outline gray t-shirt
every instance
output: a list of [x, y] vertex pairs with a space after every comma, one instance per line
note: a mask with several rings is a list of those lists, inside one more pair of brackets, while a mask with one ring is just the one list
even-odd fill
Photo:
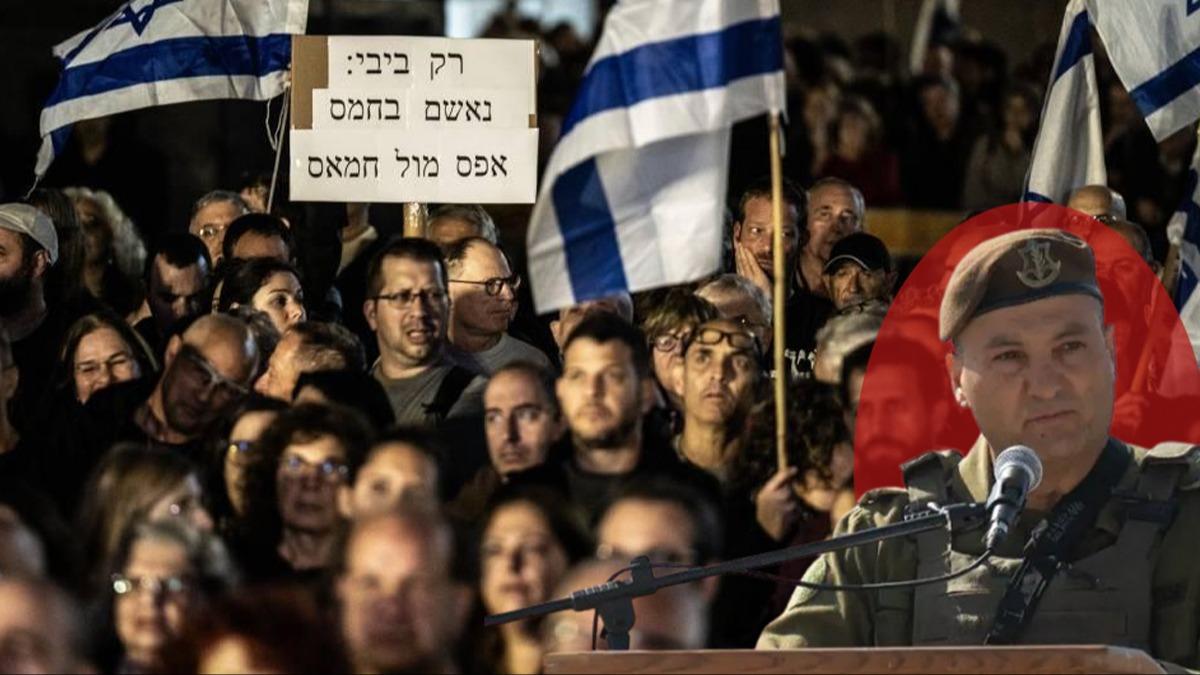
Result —
[[485, 373], [489, 375], [509, 364], [518, 361], [529, 361], [550, 370], [554, 367], [544, 352], [529, 344], [504, 333], [498, 343], [485, 351], [472, 353], [467, 355], [470, 359], [474, 360]]
[[[392, 379], [384, 376], [378, 363], [372, 370], [372, 374], [382, 385], [389, 399], [398, 425], [415, 425], [433, 427], [441, 421], [435, 413], [429, 410], [443, 381], [456, 364], [448, 358], [443, 358], [438, 364], [413, 377], [401, 379]], [[482, 396], [487, 380], [477, 373], [470, 381], [455, 404], [449, 410], [446, 419], [451, 419], [482, 415]]]

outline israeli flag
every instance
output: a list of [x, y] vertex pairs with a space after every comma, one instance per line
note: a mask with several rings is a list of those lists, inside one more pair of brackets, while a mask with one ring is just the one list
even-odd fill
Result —
[[73, 122], [147, 107], [196, 100], [226, 98], [267, 100], [284, 92], [291, 55], [291, 35], [305, 32], [309, 0], [130, 0], [98, 25], [59, 44], [53, 51], [63, 67], [60, 81], [41, 112], [40, 125], [43, 142], [35, 171], [41, 177], [65, 146]]
[[1107, 50], [1110, 61], [1156, 139], [1160, 141], [1200, 118], [1200, 13], [1200, 0], [1089, 0], [1095, 26]]
[[1057, 48], [1055, 61], [1043, 106], [1039, 130], [1034, 144], [1024, 199], [1030, 201], [1065, 203], [1072, 190], [1085, 185], [1104, 185], [1107, 180], [1100, 117], [1100, 104], [1091, 42], [1089, 16], [1084, 0], [1071, 0], [1066, 8]]
[[631, 292], [694, 280], [719, 269], [730, 127], [736, 121], [785, 106], [780, 15], [777, 0], [621, 0], [611, 11], [546, 170], [527, 234], [528, 257], [534, 302], [541, 313], [622, 291]]
[[1172, 245], [1177, 245], [1179, 249], [1179, 274], [1174, 300], [1198, 361], [1200, 361], [1200, 292], [1196, 291], [1200, 283], [1200, 146], [1193, 157], [1192, 167], [1188, 172], [1184, 200], [1169, 222], [1167, 230]]

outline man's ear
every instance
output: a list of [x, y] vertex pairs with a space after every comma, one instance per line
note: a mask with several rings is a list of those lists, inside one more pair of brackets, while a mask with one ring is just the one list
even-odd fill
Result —
[[671, 392], [677, 396], [682, 401], [684, 397], [686, 378], [684, 362], [682, 358], [673, 360], [669, 370], [668, 377], [669, 382], [665, 383]]
[[952, 391], [955, 399], [961, 407], [967, 407], [967, 400], [961, 386], [961, 381], [963, 368], [961, 360], [954, 351], [945, 355], [945, 362], [949, 378]]
[[49, 258], [49, 254], [45, 249], [40, 249], [33, 254], [33, 261], [32, 278], [37, 279], [42, 279], [50, 267]]
[[164, 372], [172, 364], [175, 357], [182, 347], [182, 338], [178, 335], [174, 335], [169, 340], [164, 354], [163, 367]]
[[364, 301], [362, 309], [365, 318], [372, 331], [378, 331], [376, 318], [377, 306], [377, 301], [369, 299]]
[[550, 322], [549, 327], [553, 339], [561, 352], [562, 349], [562, 336], [560, 336], [561, 324], [560, 320], [556, 319]]
[[732, 233], [732, 238], [734, 242], [740, 242], [742, 231], [742, 222], [736, 220], [733, 224]]
[[1112, 323], [1104, 326], [1105, 340], [1105, 344], [1109, 355], [1111, 366], [1115, 374], [1116, 371], [1116, 363], [1117, 353], [1115, 347], [1115, 329]]
[[896, 292], [896, 285], [898, 278], [898, 270], [894, 270], [887, 273], [886, 278], [886, 285], [888, 294], [891, 295]]

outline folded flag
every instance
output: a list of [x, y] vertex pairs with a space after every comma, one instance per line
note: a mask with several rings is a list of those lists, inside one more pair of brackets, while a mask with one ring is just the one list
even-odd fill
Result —
[[546, 169], [527, 235], [528, 258], [536, 311], [545, 312], [623, 291], [630, 292], [691, 281], [717, 270], [720, 260], [730, 127], [736, 121], [773, 110], [782, 111], [785, 103], [780, 15], [777, 0], [622, 0], [612, 9]]
[[194, 100], [226, 98], [265, 100], [284, 92], [291, 55], [291, 35], [305, 32], [308, 0], [130, 0], [102, 22], [56, 46], [53, 51], [63, 67], [61, 79], [41, 112], [40, 127], [43, 140], [35, 171], [41, 177], [64, 147], [74, 122], [142, 108]]

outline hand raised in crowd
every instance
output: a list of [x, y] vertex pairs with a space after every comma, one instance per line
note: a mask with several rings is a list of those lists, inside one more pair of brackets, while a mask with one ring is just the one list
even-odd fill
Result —
[[772, 297], [773, 288], [772, 281], [761, 267], [750, 250], [739, 242], [733, 241], [735, 257], [736, 273], [763, 290], [767, 297]]
[[799, 513], [799, 500], [793, 490], [792, 483], [798, 475], [798, 469], [790, 467], [778, 472], [764, 484], [755, 497], [756, 509], [756, 518], [761, 527], [776, 541], [782, 541], [793, 529]]

